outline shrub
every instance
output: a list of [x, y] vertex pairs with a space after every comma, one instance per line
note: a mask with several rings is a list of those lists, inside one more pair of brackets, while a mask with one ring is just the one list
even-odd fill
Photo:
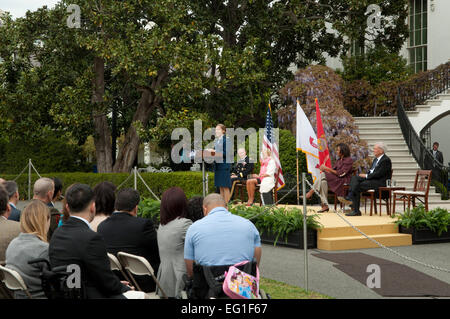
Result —
[[392, 216], [398, 219], [394, 222], [398, 225], [407, 228], [428, 229], [437, 233], [439, 237], [443, 232], [447, 232], [450, 225], [450, 214], [448, 210], [443, 208], [436, 208], [427, 212], [422, 204], [410, 210], [409, 208], [404, 214]]
[[142, 198], [139, 204], [138, 215], [139, 216], [143, 218], [152, 219], [156, 227], [160, 222], [160, 201], [150, 198]]
[[[276, 234], [275, 245], [279, 238], [287, 240], [287, 236], [291, 233], [299, 230], [303, 230], [303, 217], [302, 210], [298, 208], [292, 208], [261, 206], [255, 206], [247, 207], [243, 205], [238, 205], [233, 207], [229, 207], [229, 211], [234, 214], [248, 219], [253, 222], [258, 230], [261, 234], [267, 231]], [[306, 221], [307, 223], [307, 228], [316, 230], [323, 227], [317, 219], [318, 217], [317, 213], [312, 215], [307, 215]]]
[[[183, 189], [188, 198], [197, 195], [203, 194], [202, 179], [202, 172], [172, 172], [170, 173], [140, 173], [145, 182], [158, 197], [160, 198], [165, 190], [171, 187], [177, 186]], [[125, 173], [46, 173], [40, 175], [43, 177], [58, 177], [63, 182], [63, 194], [69, 185], [76, 183], [83, 183], [93, 187], [97, 184], [103, 181], [109, 181], [122, 188], [127, 187], [134, 187], [134, 176]], [[21, 199], [25, 199], [28, 188], [28, 178], [27, 174], [22, 174], [16, 181], [19, 187], [19, 191]], [[150, 197], [154, 198], [150, 191], [147, 189], [141, 180], [137, 177], [137, 186], [142, 198]], [[209, 188], [207, 193], [214, 192], [214, 174], [209, 173], [208, 184]], [[1, 177], [7, 180], [11, 180], [17, 177], [16, 175], [2, 175]], [[32, 174], [32, 186], [39, 177], [37, 174]]]
[[0, 161], [0, 172], [12, 174], [20, 172], [27, 164], [31, 157], [33, 164], [40, 172], [44, 173], [57, 171], [60, 172], [89, 171], [90, 167], [85, 161], [81, 147], [64, 138], [56, 136], [55, 134], [50, 134], [49, 136], [37, 138], [31, 141], [20, 139], [11, 140], [10, 142], [0, 145], [1, 160]]

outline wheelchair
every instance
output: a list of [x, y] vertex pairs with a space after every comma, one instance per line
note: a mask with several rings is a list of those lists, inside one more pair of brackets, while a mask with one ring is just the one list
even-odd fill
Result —
[[29, 260], [28, 264], [44, 263], [43, 269], [40, 276], [43, 290], [45, 295], [48, 299], [85, 299], [85, 295], [84, 291], [82, 287], [78, 288], [69, 288], [67, 284], [68, 277], [73, 273], [67, 271], [67, 266], [60, 266], [52, 268], [48, 260], [41, 258]]
[[[225, 272], [229, 270], [229, 267], [234, 265], [206, 266], [194, 263], [193, 268], [193, 278], [189, 278], [185, 274], [183, 278], [185, 285], [185, 289], [182, 293], [182, 299], [231, 299], [223, 292], [223, 284], [225, 277]], [[237, 267], [237, 268], [256, 277], [256, 268], [257, 264], [255, 260], [251, 262]], [[270, 299], [270, 295], [266, 294], [265, 291], [260, 288], [259, 293], [262, 299]]]

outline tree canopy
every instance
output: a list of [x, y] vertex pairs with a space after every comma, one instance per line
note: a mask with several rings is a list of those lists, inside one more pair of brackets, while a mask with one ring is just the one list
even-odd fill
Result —
[[[349, 39], [361, 38], [366, 26], [368, 1], [344, 0], [282, 0], [278, 1], [260, 0], [122, 0], [63, 0], [52, 9], [44, 7], [15, 20], [8, 17], [0, 31], [0, 56], [4, 62], [0, 64], [0, 137], [4, 139], [17, 135], [35, 137], [50, 129], [75, 139], [82, 144], [89, 135], [93, 135], [99, 172], [123, 172], [131, 170], [140, 141], [152, 135], [139, 133], [156, 126], [158, 118], [190, 108], [228, 126], [240, 127], [263, 126], [269, 99], [276, 108], [284, 102], [278, 96], [278, 90], [293, 77], [292, 68], [305, 67], [314, 62], [325, 62], [324, 54], [335, 57], [348, 51]], [[381, 24], [385, 31], [376, 36], [374, 42], [398, 51], [404, 40], [404, 8], [399, 9], [406, 0], [396, 2], [377, 0], [383, 11], [392, 17]], [[81, 12], [80, 28], [70, 28], [67, 24], [69, 4], [79, 5]], [[124, 135], [124, 142], [115, 161], [114, 140], [120, 135]]]

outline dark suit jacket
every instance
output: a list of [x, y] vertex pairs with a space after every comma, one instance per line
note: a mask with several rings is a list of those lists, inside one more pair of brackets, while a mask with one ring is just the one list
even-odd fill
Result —
[[[108, 252], [117, 256], [117, 252], [124, 252], [140, 256], [146, 258], [152, 266], [156, 275], [160, 264], [160, 260], [157, 239], [157, 234], [152, 220], [133, 216], [127, 213], [113, 213], [111, 216], [99, 224], [97, 232], [102, 235], [105, 241]], [[154, 291], [156, 287], [152, 279], [148, 276], [140, 276], [137, 281], [142, 290], [147, 292]]]
[[11, 220], [19, 222], [20, 220], [21, 211], [20, 210], [16, 208], [11, 205], [10, 206], [11, 208], [11, 212], [9, 217], [8, 220]]
[[[392, 164], [390, 159], [385, 153], [383, 156], [377, 164], [377, 165], [372, 173], [368, 174], [366, 179], [368, 180], [371, 187], [376, 188], [384, 186], [386, 186], [386, 179], [390, 179], [392, 170]], [[373, 161], [372, 164], [373, 166]]]
[[[436, 153], [436, 159], [439, 163], [443, 164], [443, 155], [441, 151], [437, 150]], [[431, 152], [433, 155], [433, 150]]]
[[91, 230], [85, 222], [76, 218], [71, 217], [62, 226], [56, 229], [51, 239], [49, 247], [49, 257], [52, 268], [72, 264], [80, 265], [82, 286], [88, 299], [109, 298], [116, 297], [129, 290], [130, 288], [122, 284], [119, 279], [111, 270], [109, 259], [107, 256], [106, 246], [102, 236]]
[[245, 165], [243, 165], [243, 163], [240, 159], [239, 161], [233, 168], [231, 172], [231, 173], [236, 175], [240, 179], [247, 179], [247, 176], [252, 173], [252, 172], [254, 168], [254, 163], [250, 163], [250, 160], [248, 156], [246, 156], [244, 162], [245, 160]]

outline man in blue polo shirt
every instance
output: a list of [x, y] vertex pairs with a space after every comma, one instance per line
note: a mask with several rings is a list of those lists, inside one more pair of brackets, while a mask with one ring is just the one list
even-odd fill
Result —
[[218, 194], [210, 194], [204, 198], [203, 205], [203, 209], [205, 217], [197, 221], [190, 226], [186, 234], [184, 253], [188, 276], [193, 277], [193, 265], [194, 261], [198, 264], [206, 266], [231, 265], [242, 261], [255, 259], [259, 265], [262, 252], [259, 233], [253, 223], [246, 219], [232, 214], [226, 209], [226, 204], [223, 198]]

